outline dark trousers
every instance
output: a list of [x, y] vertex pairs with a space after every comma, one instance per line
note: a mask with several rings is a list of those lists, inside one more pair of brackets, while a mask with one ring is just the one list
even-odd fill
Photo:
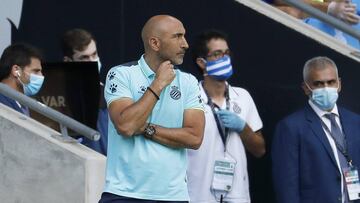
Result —
[[163, 201], [149, 200], [145, 200], [132, 198], [120, 196], [111, 193], [103, 192], [100, 200], [99, 203], [189, 203], [186, 201]]

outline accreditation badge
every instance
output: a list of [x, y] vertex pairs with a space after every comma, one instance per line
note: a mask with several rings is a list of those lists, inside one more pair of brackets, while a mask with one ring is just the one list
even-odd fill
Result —
[[360, 199], [360, 185], [358, 171], [356, 167], [355, 166], [351, 166], [343, 169], [344, 176], [345, 178], [345, 182], [347, 189], [349, 197], [349, 200], [356, 200]]
[[212, 188], [213, 190], [229, 192], [232, 189], [234, 177], [235, 172], [236, 162], [232, 157], [223, 157], [215, 160], [214, 167], [213, 175]]

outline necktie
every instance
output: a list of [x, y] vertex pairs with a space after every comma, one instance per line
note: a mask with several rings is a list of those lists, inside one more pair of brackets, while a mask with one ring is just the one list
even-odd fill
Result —
[[325, 117], [329, 119], [331, 123], [331, 133], [333, 137], [335, 142], [340, 146], [342, 150], [345, 149], [345, 138], [340, 128], [335, 119], [335, 114], [326, 114]]
[[[335, 114], [331, 114], [333, 113], [329, 114], [326, 114], [325, 117], [330, 120], [331, 124], [331, 130], [330, 132], [337, 146], [337, 152], [340, 164], [341, 169], [346, 168], [348, 165], [347, 161], [344, 155], [340, 150], [342, 150], [344, 153], [345, 147], [345, 139], [344, 135], [341, 130], [335, 119]], [[350, 202], [348, 198], [347, 189], [345, 185], [345, 180], [344, 182], [344, 186], [343, 191], [345, 199], [344, 203], [348, 203]], [[340, 147], [341, 149], [338, 148]]]

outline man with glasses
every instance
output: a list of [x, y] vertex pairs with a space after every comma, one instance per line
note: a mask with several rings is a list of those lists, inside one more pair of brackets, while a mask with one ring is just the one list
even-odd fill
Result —
[[260, 158], [265, 152], [265, 143], [261, 133], [262, 123], [252, 98], [245, 89], [229, 85], [226, 80], [233, 74], [229, 49], [226, 35], [219, 31], [213, 30], [209, 30], [204, 32], [198, 36], [193, 46], [193, 59], [204, 75], [204, 80], [200, 82], [201, 95], [205, 106], [205, 116], [206, 122], [203, 142], [201, 146], [198, 150], [188, 150], [188, 155], [189, 165], [187, 173], [190, 202], [206, 203], [219, 202], [250, 202], [249, 188], [247, 168], [247, 162], [245, 149], [255, 156]]

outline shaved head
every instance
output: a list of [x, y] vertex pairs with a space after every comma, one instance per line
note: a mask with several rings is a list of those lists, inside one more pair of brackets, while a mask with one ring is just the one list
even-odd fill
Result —
[[158, 67], [158, 65], [165, 61], [169, 60], [172, 64], [177, 65], [182, 64], [185, 53], [188, 48], [188, 44], [185, 38], [185, 33], [186, 31], [181, 21], [174, 17], [167, 15], [157, 15], [150, 18], [145, 24], [143, 28], [141, 33], [145, 51], [144, 56], [146, 61], [154, 67]]
[[142, 30], [141, 36], [144, 44], [145, 52], [149, 47], [149, 40], [153, 37], [161, 38], [164, 33], [168, 30], [170, 25], [179, 24], [183, 25], [182, 24], [178, 19], [169, 15], [158, 15], [151, 17], [145, 24]]

